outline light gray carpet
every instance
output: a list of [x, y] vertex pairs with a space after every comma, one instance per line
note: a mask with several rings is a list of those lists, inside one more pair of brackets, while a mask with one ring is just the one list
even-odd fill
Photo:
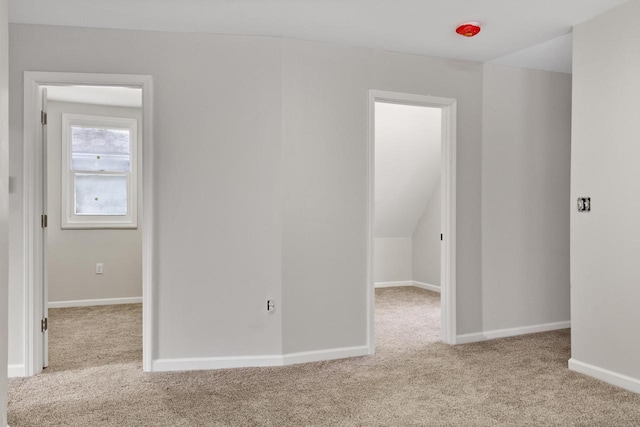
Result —
[[570, 352], [570, 331], [565, 330], [452, 347], [438, 342], [439, 295], [412, 287], [376, 290], [376, 317], [377, 351], [376, 356], [275, 368], [260, 368], [174, 373], [141, 373], [141, 310], [140, 305], [51, 310], [51, 367], [38, 377], [10, 380], [9, 420], [11, 427], [61, 425], [86, 426], [364, 426], [457, 425], [464, 426], [525, 425], [640, 426], [640, 396], [570, 371], [566, 367]]

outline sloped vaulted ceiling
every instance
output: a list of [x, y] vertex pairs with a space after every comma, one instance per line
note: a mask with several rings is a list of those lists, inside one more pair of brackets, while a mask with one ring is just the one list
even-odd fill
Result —
[[439, 180], [441, 155], [441, 109], [383, 103], [376, 103], [375, 116], [375, 220], [374, 230], [375, 237], [411, 237]]

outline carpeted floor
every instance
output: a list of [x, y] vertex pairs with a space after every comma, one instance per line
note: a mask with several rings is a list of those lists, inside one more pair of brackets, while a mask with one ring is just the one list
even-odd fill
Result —
[[50, 310], [51, 336], [51, 364], [44, 374], [31, 378], [10, 380], [9, 421], [12, 427], [62, 425], [85, 426], [380, 426], [440, 425], [487, 426], [493, 425], [640, 426], [640, 396], [570, 371], [566, 367], [570, 352], [569, 330], [544, 333], [452, 347], [438, 342], [439, 322], [439, 294], [414, 288], [389, 288], [376, 290], [376, 318], [377, 352], [376, 356], [274, 368], [254, 368], [174, 373], [142, 373], [141, 368], [141, 306], [135, 305]]

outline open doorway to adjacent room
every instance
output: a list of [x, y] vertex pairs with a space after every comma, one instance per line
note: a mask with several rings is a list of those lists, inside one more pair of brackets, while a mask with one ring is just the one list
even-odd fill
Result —
[[25, 289], [25, 376], [35, 375], [48, 367], [48, 371], [81, 370], [122, 363], [134, 363], [150, 370], [151, 283], [152, 199], [151, 78], [147, 76], [27, 72], [25, 76], [25, 164], [25, 199], [28, 203], [25, 212], [25, 227], [27, 259]]
[[442, 341], [455, 344], [455, 299], [451, 296], [455, 291], [455, 260], [453, 248], [455, 239], [455, 101], [440, 98], [372, 91], [371, 99], [370, 148], [372, 155], [370, 182], [372, 203], [370, 238], [370, 277], [374, 290], [376, 339], [380, 345], [409, 346], [417, 342], [424, 343]]
[[375, 102], [375, 211], [374, 222], [375, 250], [374, 276], [376, 291], [377, 315], [390, 317], [379, 327], [396, 328], [386, 332], [397, 336], [419, 321], [420, 327], [411, 333], [412, 339], [438, 341], [440, 331], [440, 237], [441, 231], [440, 222], [441, 190], [440, 186], [441, 138], [441, 109], [432, 107]]
[[46, 213], [47, 217], [45, 266], [49, 340], [45, 363], [51, 370], [70, 369], [142, 360], [142, 227], [138, 213], [142, 205], [142, 181], [139, 177], [142, 161], [142, 89], [114, 86], [42, 85], [46, 115], [46, 148], [44, 161], [46, 165]]

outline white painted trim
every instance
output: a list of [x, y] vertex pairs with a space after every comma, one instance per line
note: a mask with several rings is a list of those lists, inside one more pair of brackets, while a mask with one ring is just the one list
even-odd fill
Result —
[[[38, 85], [29, 73], [25, 73], [24, 84], [23, 163], [23, 265], [24, 285], [23, 289], [25, 329], [24, 354], [25, 376], [32, 376], [42, 371], [42, 344], [38, 345], [40, 334], [36, 329], [39, 323], [36, 319], [42, 317], [44, 306], [36, 299], [39, 293], [35, 293], [37, 271], [43, 261], [34, 255], [40, 252], [41, 244], [40, 233], [36, 236], [39, 225], [36, 221], [37, 216], [36, 211], [42, 212], [41, 199], [36, 197], [34, 188], [36, 182], [41, 182], [41, 169], [36, 166], [39, 155], [35, 149], [36, 141], [41, 138], [41, 127], [37, 118], [39, 95]], [[36, 368], [39, 363], [40, 367]]]
[[374, 282], [375, 289], [381, 288], [398, 287], [404, 287], [408, 286], [415, 287], [439, 293], [441, 292], [440, 286], [438, 286], [426, 283], [411, 280], [409, 281], [403, 281], [381, 282]]
[[151, 76], [143, 75], [40, 72], [24, 72], [24, 141], [23, 145], [24, 179], [23, 189], [24, 205], [24, 264], [25, 338], [24, 347], [26, 375], [30, 376], [42, 372], [43, 352], [43, 342], [39, 324], [45, 307], [42, 289], [42, 275], [37, 273], [43, 271], [43, 265], [41, 245], [42, 235], [39, 220], [41, 209], [41, 169], [38, 165], [39, 153], [36, 149], [41, 130], [39, 123], [39, 87], [45, 85], [84, 85], [137, 87], [142, 89], [143, 122], [142, 143], [143, 162], [140, 174], [142, 179], [143, 201], [140, 211], [143, 226], [142, 235], [143, 315], [143, 370], [148, 371], [152, 370], [153, 330], [154, 272], [153, 233], [154, 228], [153, 175], [153, 81]]
[[438, 286], [422, 282], [414, 281], [412, 281], [412, 286], [431, 291], [439, 293], [441, 292], [441, 290], [440, 286]]
[[571, 321], [565, 321], [563, 322], [558, 322], [526, 326], [520, 327], [486, 331], [482, 332], [458, 335], [456, 341], [458, 344], [462, 344], [485, 341], [494, 339], [510, 337], [534, 333], [544, 332], [562, 329], [566, 329], [571, 327]]
[[450, 344], [456, 344], [457, 330], [456, 268], [457, 264], [456, 252], [457, 232], [456, 211], [457, 177], [457, 101], [449, 99], [440, 101], [442, 105], [447, 105], [442, 108], [442, 130], [441, 189], [441, 226], [443, 237], [441, 244], [441, 278], [440, 282], [441, 294], [441, 337], [444, 342]]
[[289, 365], [364, 356], [369, 354], [369, 346], [360, 346], [358, 347], [352, 347], [286, 354], [282, 355], [235, 356], [223, 357], [182, 358], [170, 359], [158, 359], [153, 361], [152, 370], [158, 372], [200, 370], [208, 370], [238, 368], [249, 367], [268, 367]]
[[141, 76], [143, 93], [143, 159], [142, 169], [139, 173], [139, 177], [142, 177], [143, 189], [143, 203], [139, 210], [143, 220], [142, 240], [143, 314], [143, 371], [152, 371], [154, 340], [153, 318], [155, 285], [154, 278], [154, 266], [155, 262], [154, 249], [154, 236], [153, 232], [155, 223], [154, 204], [154, 174], [153, 103], [153, 81], [151, 76]]
[[583, 374], [636, 393], [640, 393], [640, 379], [632, 377], [609, 370], [570, 358], [568, 362], [568, 366], [570, 370]]
[[189, 358], [163, 359], [157, 359], [152, 362], [152, 371], [157, 372], [185, 371], [196, 370], [207, 370], [237, 368], [248, 367], [258, 367], [283, 366], [283, 357], [279, 355], [263, 355], [261, 356], [213, 357]]
[[285, 354], [283, 357], [284, 361], [284, 365], [289, 365], [322, 361], [341, 359], [364, 356], [369, 355], [369, 347], [365, 345], [366, 346], [360, 346], [323, 350]]
[[8, 378], [18, 377], [22, 377], [26, 376], [25, 373], [25, 365], [23, 364], [11, 364], [9, 365], [8, 366]]
[[409, 280], [410, 281], [403, 281], [381, 282], [375, 282], [375, 288], [379, 288], [398, 287], [413, 286], [413, 281]]
[[370, 89], [368, 105], [367, 154], [367, 180], [368, 190], [367, 195], [366, 242], [367, 254], [366, 287], [367, 331], [367, 339], [368, 353], [371, 355], [375, 354], [375, 281], [374, 276], [375, 254], [374, 220], [375, 208], [375, 105], [376, 97], [373, 91]]
[[97, 299], [77, 300], [59, 301], [49, 302], [48, 305], [49, 308], [64, 308], [75, 307], [98, 306], [110, 305], [131, 304], [135, 304], [142, 303], [142, 297], [129, 297], [125, 298], [113, 298]]
[[442, 137], [441, 181], [442, 191], [441, 216], [441, 227], [444, 238], [441, 243], [441, 337], [445, 343], [456, 344], [457, 337], [456, 316], [456, 172], [456, 157], [457, 153], [456, 132], [457, 103], [455, 99], [421, 95], [375, 90], [369, 90], [368, 115], [367, 174], [368, 186], [367, 201], [368, 205], [367, 224], [367, 321], [369, 354], [375, 354], [374, 308], [375, 304], [374, 261], [374, 228], [375, 182], [375, 102], [384, 102], [407, 105], [415, 105], [440, 108], [442, 112]]

